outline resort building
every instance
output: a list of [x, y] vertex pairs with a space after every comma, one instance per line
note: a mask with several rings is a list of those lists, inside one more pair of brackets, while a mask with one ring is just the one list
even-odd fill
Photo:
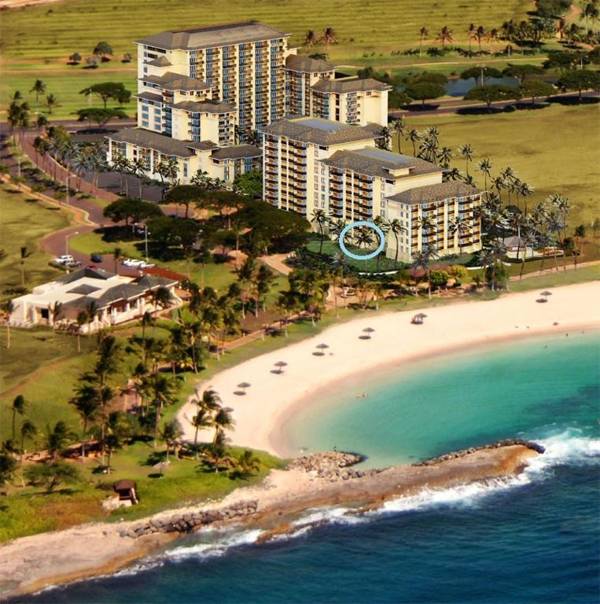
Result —
[[[28, 327], [43, 325], [65, 329], [76, 326], [83, 333], [89, 333], [141, 317], [146, 312], [154, 312], [162, 309], [154, 300], [154, 294], [160, 287], [165, 288], [170, 292], [172, 306], [180, 305], [181, 301], [174, 290], [178, 282], [169, 278], [146, 275], [134, 278], [113, 274], [99, 268], [85, 268], [64, 275], [51, 282], [35, 287], [31, 293], [14, 299], [9, 321], [11, 326]], [[87, 313], [87, 321], [78, 327], [78, 318], [82, 313]]]
[[316, 210], [322, 210], [329, 217], [346, 223], [361, 220], [373, 221], [380, 216], [388, 222], [398, 220], [401, 230], [388, 238], [386, 255], [410, 262], [418, 252], [433, 247], [440, 256], [471, 252], [481, 249], [480, 225], [476, 210], [481, 200], [481, 192], [474, 187], [457, 181], [443, 182], [443, 169], [424, 160], [379, 149], [376, 144], [379, 129], [372, 124], [368, 126], [354, 126], [318, 118], [297, 118], [276, 122], [265, 129], [264, 142], [263, 185], [265, 200], [279, 208], [300, 213], [311, 221]]
[[108, 137], [107, 159], [110, 164], [119, 156], [142, 165], [146, 176], [153, 179], [161, 178], [156, 168], [168, 161], [176, 165], [178, 183], [189, 183], [199, 170], [230, 185], [237, 175], [260, 167], [262, 150], [252, 144], [239, 144], [256, 140], [256, 132], [260, 133], [271, 123], [287, 116], [316, 116], [351, 124], [387, 124], [387, 85], [375, 80], [344, 76], [336, 79], [335, 67], [326, 61], [296, 54], [296, 50], [288, 48], [289, 34], [257, 22], [249, 22], [161, 32], [137, 41], [137, 127], [123, 130]]

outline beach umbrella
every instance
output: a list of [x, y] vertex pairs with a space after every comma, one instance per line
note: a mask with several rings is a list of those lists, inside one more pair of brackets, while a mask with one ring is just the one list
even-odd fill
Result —
[[552, 292], [546, 290], [542, 292], [541, 291], [540, 296], [542, 296], [547, 297], [552, 295]]
[[247, 395], [245, 390], [236, 390], [235, 392], [234, 390], [234, 395], [241, 396]]
[[320, 350], [317, 351], [312, 353], [314, 356], [323, 356], [325, 355], [324, 350], [329, 348], [329, 345], [328, 345], [324, 343], [320, 343], [315, 347]]
[[279, 374], [283, 373], [283, 368], [288, 365], [287, 362], [281, 361], [279, 361], [274, 364], [278, 369], [277, 368], [276, 373], [280, 373]]
[[316, 348], [323, 350], [329, 348], [329, 345], [324, 343], [321, 343], [317, 345]]
[[362, 330], [362, 331], [366, 333], [372, 333], [376, 330], [375, 329], [370, 327], [367, 327]]
[[237, 385], [238, 388], [243, 388], [243, 389], [247, 388], [251, 386], [251, 384], [247, 382], [243, 382]]

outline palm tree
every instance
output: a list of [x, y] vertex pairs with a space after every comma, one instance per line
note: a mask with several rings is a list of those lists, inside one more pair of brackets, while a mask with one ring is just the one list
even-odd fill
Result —
[[244, 479], [259, 471], [260, 467], [260, 460], [249, 450], [245, 450], [242, 454], [237, 457], [236, 466], [231, 473], [231, 477], [236, 479], [239, 478]]
[[398, 153], [402, 153], [401, 146], [402, 139], [404, 135], [406, 128], [406, 124], [403, 116], [392, 121], [391, 126], [391, 131], [396, 134], [397, 141], [398, 147]]
[[14, 441], [16, 437], [16, 415], [23, 415], [25, 411], [26, 402], [24, 396], [20, 394], [14, 398], [11, 406], [12, 416], [12, 440]]
[[395, 241], [395, 253], [394, 260], [396, 264], [398, 262], [399, 244], [399, 235], [403, 232], [407, 231], [406, 227], [396, 218], [389, 223], [389, 229], [394, 237]]
[[36, 100], [36, 104], [39, 104], [39, 97], [41, 94], [45, 94], [46, 90], [46, 84], [40, 79], [36, 79], [35, 83], [30, 91], [35, 93]]
[[22, 422], [20, 430], [21, 442], [20, 449], [23, 455], [24, 451], [25, 441], [28, 439], [32, 439], [36, 436], [37, 432], [37, 428], [33, 422], [29, 420], [26, 420]]
[[75, 396], [69, 401], [75, 408], [79, 414], [82, 425], [81, 458], [85, 459], [85, 438], [87, 437], [90, 424], [94, 422], [97, 418], [100, 410], [100, 401], [98, 397], [98, 392], [95, 387], [88, 383], [83, 383], [77, 389]]
[[330, 44], [336, 44], [337, 42], [337, 38], [336, 40], [337, 35], [335, 31], [332, 27], [329, 26], [325, 28], [322, 40], [325, 45], [327, 46]]
[[419, 31], [420, 42], [419, 47], [419, 56], [422, 56], [422, 47], [424, 40], [428, 37], [429, 33], [428, 29], [424, 26], [422, 26]]
[[48, 108], [48, 113], [52, 115], [52, 109], [56, 106], [58, 105], [58, 101], [55, 95], [53, 94], [49, 94], [46, 98], [46, 105]]
[[211, 415], [207, 411], [203, 409], [199, 409], [196, 414], [192, 417], [191, 423], [195, 430], [194, 435], [194, 447], [197, 451], [197, 446], [198, 434], [200, 429], [210, 428], [214, 424]]
[[222, 407], [222, 401], [218, 393], [215, 390], [210, 389], [203, 391], [202, 396], [196, 400], [196, 404], [198, 405], [199, 409], [203, 410], [207, 413], [211, 414], [215, 412]]
[[442, 147], [439, 152], [438, 156], [438, 160], [441, 167], [445, 169], [449, 169], [449, 164], [453, 157], [451, 148], [447, 147]]
[[464, 218], [459, 215], [454, 217], [449, 226], [452, 234], [456, 236], [459, 248], [463, 247], [462, 246], [461, 241], [461, 236], [471, 233], [470, 223]]
[[219, 434], [232, 429], [235, 423], [231, 414], [232, 409], [225, 407], [219, 407], [214, 416], [213, 421], [213, 425], [215, 429], [215, 434], [213, 440], [213, 444], [216, 444]]
[[467, 30], [469, 49], [469, 55], [471, 55], [472, 47], [472, 40], [475, 38], [476, 26], [472, 23], [471, 22]]
[[60, 453], [66, 446], [70, 442], [76, 437], [67, 426], [65, 422], [61, 421], [57, 421], [53, 427], [47, 426], [44, 446], [54, 463]]
[[466, 172], [467, 178], [469, 175], [469, 164], [473, 159], [473, 150], [470, 144], [466, 144], [458, 148], [461, 156], [465, 159], [466, 165]]
[[409, 131], [408, 136], [409, 139], [412, 144], [413, 150], [413, 156], [417, 155], [416, 145], [419, 140], [420, 140], [421, 136], [419, 132], [415, 129], [414, 128]]
[[483, 158], [479, 163], [478, 168], [480, 172], [484, 175], [484, 191], [487, 191], [487, 179], [491, 177], [491, 172], [492, 166], [491, 161], [487, 158]]
[[7, 339], [6, 340], [6, 347], [8, 351], [11, 346], [11, 336], [10, 319], [10, 315], [14, 312], [15, 308], [14, 304], [11, 300], [7, 300], [2, 306], [4, 311], [7, 315], [7, 319], [5, 323]]
[[324, 228], [327, 223], [328, 219], [326, 212], [322, 209], [317, 209], [313, 212], [312, 221], [316, 223], [318, 227], [320, 236], [319, 251], [319, 255], [322, 255], [322, 249], [325, 235], [324, 234]]
[[365, 227], [359, 227], [356, 234], [355, 241], [359, 248], [362, 247], [368, 247], [373, 244], [374, 239], [372, 229]]
[[476, 38], [478, 42], [479, 49], [481, 52], [481, 43], [486, 34], [485, 28], [482, 25], [478, 26], [476, 31], [475, 34], [475, 38]]
[[438, 256], [434, 247], [427, 247], [415, 254], [413, 261], [412, 268], [415, 270], [422, 269], [425, 271], [428, 281], [428, 296], [431, 300], [431, 262]]
[[170, 449], [176, 449], [177, 444], [183, 433], [182, 429], [178, 421], [175, 419], [163, 425], [160, 436], [166, 445], [166, 461], [168, 464], [169, 458]]
[[453, 41], [453, 37], [452, 32], [448, 27], [449, 26], [444, 26], [440, 31], [437, 36], [437, 39], [441, 41], [442, 45], [442, 47], [445, 47], [445, 44]]
[[148, 377], [145, 384], [148, 390], [150, 400], [154, 408], [155, 419], [154, 426], [154, 447], [156, 447], [159, 434], [159, 428], [163, 407], [176, 403], [179, 383], [170, 376], [163, 373], [155, 373]]
[[312, 30], [308, 30], [305, 36], [304, 45], [307, 46], [314, 46], [317, 42], [317, 38], [315, 32]]
[[164, 286], [160, 286], [152, 291], [151, 297], [153, 306], [157, 309], [163, 310], [169, 307], [173, 300], [172, 294], [168, 288]]

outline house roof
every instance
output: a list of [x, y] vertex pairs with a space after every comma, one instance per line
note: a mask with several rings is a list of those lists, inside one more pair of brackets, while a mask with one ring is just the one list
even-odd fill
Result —
[[176, 284], [178, 280], [160, 276], [144, 275], [134, 280], [134, 283], [141, 287], [148, 289], [152, 289], [163, 286], [167, 286]]
[[403, 176], [441, 172], [440, 168], [431, 163], [415, 157], [391, 152], [371, 147], [366, 147], [362, 149], [350, 151], [337, 151], [330, 157], [322, 162], [326, 164], [343, 170], [348, 169], [360, 173], [385, 178], [393, 177], [389, 170], [409, 169], [409, 173]]
[[219, 114], [224, 113], [230, 113], [235, 112], [235, 106], [222, 102], [209, 102], [211, 101], [204, 102], [184, 101], [174, 104], [173, 106], [178, 109], [182, 109], [186, 111], [200, 113], [215, 113]]
[[168, 59], [163, 55], [160, 56], [153, 60], [148, 62], [148, 65], [160, 67], [167, 67], [172, 65]]
[[192, 149], [207, 150], [214, 148], [216, 145], [210, 141], [183, 141], [171, 138], [165, 135], [140, 128], [127, 128], [119, 131], [107, 137], [113, 141], [130, 143], [145, 148], [154, 149], [165, 155], [172, 155], [180, 157], [190, 157], [194, 155]]
[[316, 72], [320, 73], [332, 71], [335, 69], [333, 64], [321, 59], [315, 59], [305, 55], [297, 55], [293, 54], [286, 57], [286, 68], [290, 70], [309, 73], [312, 72]]
[[80, 280], [85, 277], [94, 279], [107, 280], [115, 275], [101, 268], [85, 267], [75, 271], [61, 276], [55, 279], [55, 281], [65, 284]]
[[448, 181], [446, 182], [414, 188], [389, 197], [389, 200], [407, 204], [418, 204], [441, 200], [449, 198], [460, 197], [474, 195], [480, 192], [476, 187], [457, 181]]
[[262, 156], [262, 149], [253, 145], [236, 145], [219, 149], [212, 153], [211, 158], [219, 160], [231, 159], [250, 158]]
[[313, 90], [321, 92], [328, 92], [343, 93], [367, 91], [380, 91], [391, 90], [392, 86], [371, 78], [366, 78], [362, 79], [356, 78], [345, 78], [343, 79], [322, 79], [311, 86]]
[[162, 75], [147, 75], [140, 79], [159, 85], [163, 88], [169, 90], [207, 90], [211, 88], [209, 84], [201, 80], [172, 72], [166, 72]]
[[161, 103], [163, 102], [163, 96], [160, 94], [145, 91], [134, 95], [134, 96], [141, 99], [148, 100]]
[[375, 133], [373, 127], [367, 126], [361, 127], [348, 125], [344, 123], [317, 118], [303, 118], [276, 121], [264, 129], [265, 133], [273, 135], [284, 136], [295, 140], [323, 145], [335, 144], [360, 140], [374, 139]]
[[189, 49], [213, 47], [287, 37], [289, 34], [255, 21], [247, 21], [234, 23], [165, 31], [140, 39], [137, 43], [165, 49]]
[[114, 302], [121, 300], [130, 300], [138, 297], [144, 294], [147, 290], [147, 289], [133, 282], [132, 283], [120, 284], [108, 289], [102, 293], [98, 298], [89, 298], [94, 301], [99, 309], [103, 308]]

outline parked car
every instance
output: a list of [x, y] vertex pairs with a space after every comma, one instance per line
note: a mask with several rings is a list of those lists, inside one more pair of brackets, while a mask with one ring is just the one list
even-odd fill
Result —
[[139, 268], [145, 269], [146, 268], [152, 268], [156, 265], [155, 264], [142, 261], [140, 265], [139, 264]]
[[134, 268], [141, 268], [141, 265], [144, 264], [144, 261], [136, 259], [127, 258], [122, 261], [123, 265], [127, 267]]
[[103, 259], [101, 254], [93, 253], [91, 254], [90, 255], [90, 261], [93, 263], [101, 263]]
[[76, 261], [72, 255], [65, 254], [67, 255], [62, 255], [58, 257], [54, 260], [55, 263], [67, 266]]

